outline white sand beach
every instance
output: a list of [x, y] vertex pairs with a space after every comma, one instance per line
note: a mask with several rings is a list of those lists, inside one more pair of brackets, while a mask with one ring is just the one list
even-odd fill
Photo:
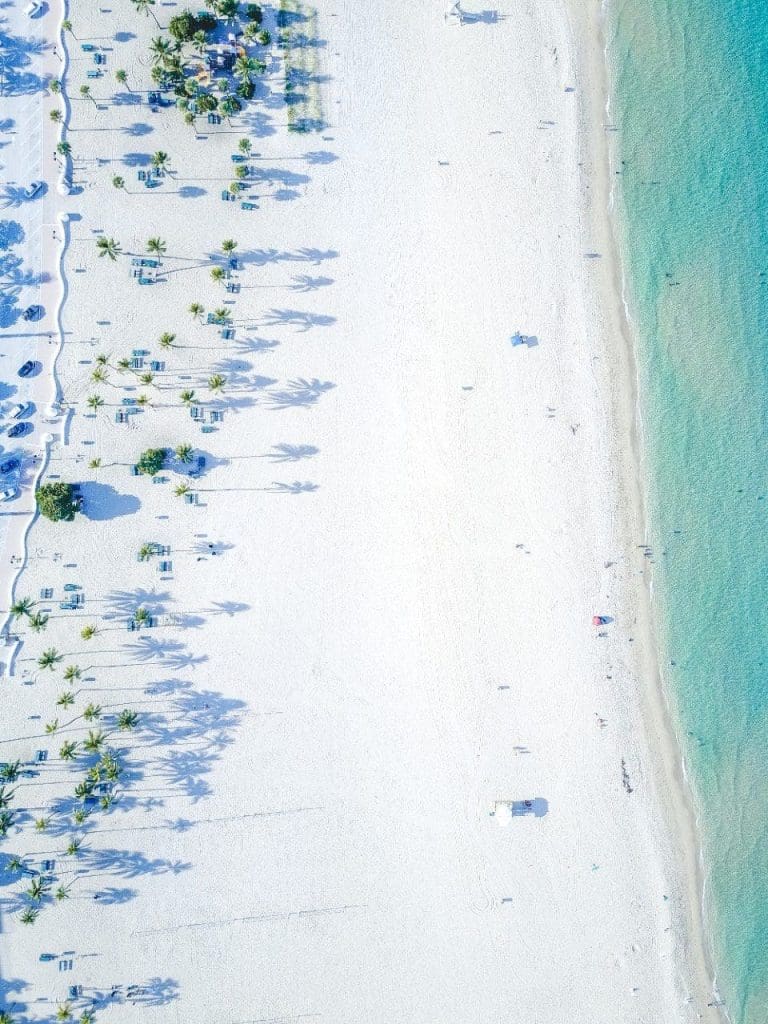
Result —
[[[61, 406], [43, 479], [81, 483], [84, 507], [71, 523], [35, 519], [13, 598], [31, 597], [51, 618], [38, 633], [21, 614], [9, 628], [23, 643], [6, 647], [0, 761], [34, 762], [13, 786], [15, 819], [1, 843], [0, 1003], [15, 1021], [49, 1021], [70, 994], [73, 1019], [236, 1024], [314, 1020], [348, 1024], [683, 1022], [714, 1019], [701, 952], [691, 840], [675, 814], [674, 752], [664, 726], [642, 596], [643, 554], [626, 416], [631, 371], [606, 300], [605, 172], [596, 143], [601, 77], [579, 60], [578, 24], [562, 4], [501, 0], [460, 24], [444, 0], [317, 0], [289, 24], [293, 50], [278, 49], [274, 7], [262, 5], [272, 40], [254, 98], [239, 115], [190, 128], [174, 105], [151, 110], [149, 42], [183, 5], [159, 2], [146, 16], [122, 0], [103, 8], [70, 3], [67, 140], [72, 144], [72, 194], [45, 193], [45, 224], [66, 216], [64, 343], [56, 365]], [[98, 755], [82, 745], [97, 730], [122, 767], [111, 805], [78, 822], [75, 790]], [[145, 449], [193, 446], [190, 466], [172, 457], [154, 478], [130, 472]], [[223, 202], [241, 138], [250, 140], [248, 189], [237, 201]], [[300, 69], [294, 110], [318, 124], [289, 132], [284, 92], [286, 59]], [[130, 274], [153, 236], [166, 243], [154, 283], [142, 285]], [[211, 280], [226, 238], [236, 240], [237, 267], [223, 283]], [[168, 153], [170, 169], [152, 189], [140, 180], [156, 151]], [[56, 6], [34, 21], [34, 31], [57, 43]], [[233, 338], [205, 319], [217, 307], [230, 312]], [[23, 895], [40, 874], [51, 883], [41, 901]], [[114, 261], [97, 253], [100, 236], [120, 243]], [[87, 44], [105, 55], [103, 77], [86, 79], [95, 62]], [[116, 716], [136, 711], [135, 727], [119, 731]], [[51, 648], [60, 656], [49, 671], [37, 662]], [[154, 621], [128, 629], [139, 608]], [[28, 487], [13, 511], [33, 508]], [[167, 553], [137, 557], [147, 543]], [[44, 117], [62, 98], [45, 95]]]

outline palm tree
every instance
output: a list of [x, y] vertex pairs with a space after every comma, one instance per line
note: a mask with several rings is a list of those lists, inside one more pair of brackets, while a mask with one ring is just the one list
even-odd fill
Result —
[[42, 832], [46, 831], [50, 823], [50, 817], [42, 817], [35, 820], [35, 830], [38, 832]]
[[207, 36], [204, 30], [198, 30], [193, 34], [192, 41], [201, 52], [207, 43]]
[[87, 737], [83, 743], [84, 749], [90, 753], [96, 753], [100, 751], [106, 739], [106, 734], [100, 730], [95, 731], [90, 730]]
[[60, 749], [59, 754], [60, 758], [65, 761], [71, 761], [75, 759], [78, 745], [76, 741], [65, 741]]
[[12, 855], [9, 859], [6, 865], [6, 870], [13, 872], [22, 870], [24, 866], [24, 861], [17, 855]]
[[184, 114], [184, 123], [190, 126], [195, 126], [196, 120], [195, 114], [191, 111], [187, 110]]
[[75, 698], [73, 691], [65, 691], [58, 697], [56, 702], [57, 706], [64, 708], [70, 707], [74, 704]]
[[90, 87], [86, 84], [80, 85], [80, 94], [83, 99], [89, 99], [93, 100], [93, 98], [90, 94]]
[[66, 157], [71, 155], [72, 149], [71, 144], [66, 141], [61, 141], [57, 143], [56, 150], [57, 154]]
[[99, 769], [103, 772], [106, 779], [113, 782], [118, 781], [122, 773], [122, 769], [116, 758], [111, 753], [103, 753], [99, 763]]
[[147, 609], [142, 607], [138, 607], [135, 611], [133, 616], [134, 620], [139, 626], [146, 623], [150, 617], [149, 613]]
[[21, 617], [23, 614], [29, 616], [35, 603], [30, 597], [25, 597], [14, 602], [10, 608], [10, 614], [15, 618]]
[[123, 69], [117, 69], [115, 72], [115, 78], [118, 83], [122, 85], [127, 85], [127, 72]]
[[21, 769], [21, 761], [17, 759], [16, 761], [4, 764], [2, 768], [0, 768], [0, 779], [3, 779], [8, 782], [15, 782], [19, 777]]
[[204, 312], [204, 307], [200, 304], [194, 301], [189, 307], [189, 311], [193, 316], [196, 319], [200, 318]]
[[231, 312], [225, 307], [221, 307], [214, 310], [213, 313], [215, 319], [217, 323], [221, 324], [225, 323], [231, 319]]
[[0, 1024], [16, 1024], [10, 1013], [4, 1010], [0, 1012]]
[[110, 260], [115, 261], [117, 257], [121, 252], [120, 243], [111, 237], [99, 236], [96, 241], [97, 249], [100, 257], [106, 255]]
[[10, 804], [16, 791], [15, 790], [7, 791], [5, 785], [0, 785], [0, 809], [6, 809]]
[[8, 831], [14, 824], [14, 817], [9, 811], [2, 811], [0, 814], [0, 836], [5, 837]]
[[59, 726], [59, 722], [58, 718], [56, 718], [50, 722], [45, 724], [45, 733], [50, 735], [55, 734]]
[[84, 824], [84, 823], [90, 815], [88, 811], [83, 808], [79, 808], [73, 812], [73, 820], [76, 825], [80, 826]]
[[[57, 1009], [56, 1016], [56, 1021], [66, 1022], [72, 1020], [72, 1013], [69, 1002], [64, 1003], [59, 1005]], [[132, 0], [135, 4], [137, 0]]]
[[51, 121], [55, 123], [60, 123], [62, 120], [62, 114], [60, 110], [56, 109], [50, 111], [49, 117]]
[[172, 347], [176, 337], [175, 333], [165, 332], [159, 337], [159, 345], [161, 349], [166, 350]]
[[110, 356], [104, 353], [100, 353], [95, 357], [95, 361], [97, 365], [105, 367], [109, 365]]
[[80, 635], [83, 640], [88, 640], [95, 636], [97, 632], [97, 627], [93, 625], [88, 625], [81, 629]]
[[59, 654], [55, 648], [51, 648], [44, 651], [38, 659], [38, 665], [42, 670], [47, 668], [52, 670], [57, 663], [63, 660], [63, 656]]
[[113, 186], [117, 189], [125, 189], [125, 179], [118, 175], [115, 176], [113, 176], [112, 181]]
[[139, 381], [144, 385], [148, 386], [153, 384], [154, 380], [154, 374], [151, 372], [147, 372], [139, 375]]
[[49, 620], [49, 616], [41, 612], [37, 612], [29, 617], [29, 625], [32, 630], [37, 633], [45, 629]]
[[69, 898], [69, 894], [71, 889], [71, 884], [69, 885], [62, 885], [58, 886], [54, 893], [54, 897], [57, 902], [63, 901]]
[[91, 372], [91, 381], [98, 384], [105, 383], [108, 381], [108, 375], [103, 366], [98, 366]]
[[131, 368], [131, 361], [128, 357], [124, 357], [119, 359], [116, 365], [118, 372], [123, 373]]
[[68, 19], [64, 19], [61, 24], [62, 30], [68, 32], [73, 33], [72, 22]]
[[231, 255], [235, 250], [238, 246], [238, 242], [232, 239], [225, 239], [222, 243], [221, 247], [222, 251], [225, 255]]
[[87, 404], [89, 408], [95, 411], [104, 405], [104, 398], [97, 394], [95, 394], [88, 397]]
[[228, 191], [233, 195], [237, 195], [244, 187], [242, 181], [236, 180], [232, 181], [228, 187]]
[[139, 394], [136, 399], [137, 405], [141, 406], [150, 405], [150, 400], [148, 396], [144, 394]]
[[235, 78], [242, 83], [252, 83], [254, 75], [262, 73], [266, 69], [266, 65], [262, 62], [254, 58], [243, 55], [237, 58], [234, 65], [233, 72]]
[[219, 103], [219, 109], [223, 115], [227, 117], [228, 120], [236, 113], [240, 110], [240, 103], [232, 96], [229, 95], [224, 97]]
[[220, 374], [213, 374], [208, 381], [208, 387], [211, 392], [218, 393], [222, 392], [226, 383], [226, 378]]
[[223, 280], [225, 276], [225, 271], [219, 266], [212, 268], [210, 272], [212, 280], [217, 283]]
[[100, 801], [99, 801], [101, 809], [105, 810], [105, 811], [110, 809], [115, 800], [114, 794], [110, 793], [106, 793], [100, 797]]
[[188, 406], [192, 404], [195, 400], [195, 390], [183, 390], [180, 395], [180, 400], [183, 405]]
[[168, 154], [162, 151], [156, 151], [151, 158], [151, 163], [154, 168], [163, 171], [169, 171], [169, 158]]
[[84, 800], [91, 796], [92, 796], [95, 783], [98, 779], [91, 781], [90, 779], [80, 783], [75, 787], [74, 794], [77, 799]]
[[138, 715], [135, 711], [128, 709], [124, 709], [118, 715], [117, 720], [118, 728], [123, 731], [130, 731], [138, 724]]
[[64, 670], [63, 677], [67, 682], [71, 682], [74, 680], [79, 680], [81, 676], [81, 671], [79, 667], [75, 665], [70, 665]]
[[100, 457], [94, 457], [93, 459], [89, 460], [88, 467], [94, 470], [100, 468], [102, 464], [102, 461]]
[[38, 876], [31, 881], [28, 891], [26, 890], [25, 895], [34, 902], [40, 902], [47, 891], [48, 887], [43, 877], [42, 876]]
[[152, 8], [155, 4], [155, 0], [131, 0], [138, 13], [143, 13], [146, 17], [151, 14], [159, 29], [161, 27]]
[[49, 89], [52, 94], [57, 95], [61, 92], [61, 84], [60, 80], [56, 79], [52, 79], [49, 83]]
[[250, 155], [252, 149], [252, 145], [250, 140], [246, 138], [241, 138], [238, 143], [238, 148], [240, 153], [247, 156]]
[[31, 907], [27, 907], [20, 916], [20, 921], [25, 924], [34, 924], [39, 914], [39, 911]]
[[86, 721], [89, 722], [96, 720], [101, 716], [102, 710], [100, 705], [89, 703], [83, 712], [83, 716]]
[[160, 237], [153, 237], [148, 240], [146, 246], [147, 252], [159, 256], [165, 255], [166, 249], [166, 243]]
[[139, 548], [138, 557], [141, 562], [148, 561], [155, 552], [155, 545], [151, 543], [144, 543], [140, 549]]
[[192, 460], [193, 447], [189, 444], [185, 443], [176, 447], [175, 452], [176, 457], [181, 463], [186, 464], [190, 463]]
[[75, 856], [81, 848], [82, 844], [82, 840], [77, 838], [73, 838], [69, 843], [65, 851], [65, 855], [71, 856]]
[[94, 1024], [95, 1020], [95, 1017], [92, 1011], [88, 1010], [84, 1010], [81, 1014], [79, 1020], [79, 1024]]
[[190, 485], [182, 483], [175, 487], [174, 492], [175, 496], [181, 497], [185, 495], [190, 492]]

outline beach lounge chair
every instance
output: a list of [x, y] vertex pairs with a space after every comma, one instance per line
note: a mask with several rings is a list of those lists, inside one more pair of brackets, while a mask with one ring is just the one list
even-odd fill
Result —
[[150, 370], [154, 372], [159, 372], [163, 371], [165, 367], [165, 363], [161, 361], [156, 360], [152, 360], [149, 364]]
[[129, 619], [127, 625], [127, 630], [130, 632], [136, 631], [138, 628], [138, 623], [136, 623], [134, 619]]
[[215, 427], [208, 425], [202, 425], [201, 430], [202, 433], [207, 434], [215, 432]]
[[247, 159], [245, 155], [241, 154], [232, 154], [231, 159], [233, 163], [244, 163], [246, 159]]
[[243, 201], [241, 204], [241, 209], [246, 210], [253, 210], [258, 209], [257, 205], [251, 202]]
[[124, 397], [121, 399], [121, 403], [126, 406], [134, 406], [137, 404], [137, 400], [129, 397]]
[[131, 475], [134, 476], [139, 476], [140, 472], [137, 465], [134, 464], [131, 468]]
[[90, 79], [94, 79], [102, 77], [101, 72], [98, 70], [91, 69], [86, 72], [86, 76]]
[[221, 332], [221, 337], [225, 340], [232, 340], [235, 336], [235, 332], [233, 328], [224, 328]]
[[81, 50], [85, 52], [93, 52], [95, 49], [95, 45], [91, 43], [81, 43]]
[[57, 959], [57, 955], [50, 953], [41, 953], [39, 956], [39, 962], [49, 962]]
[[226, 292], [230, 294], [235, 294], [239, 293], [240, 289], [240, 284], [233, 282], [228, 282], [226, 285]]
[[49, 873], [54, 871], [55, 867], [55, 861], [53, 860], [47, 859], [42, 861], [42, 873]]
[[185, 503], [190, 504], [196, 504], [196, 495], [193, 493], [188, 493], [184, 495]]
[[47, 761], [48, 753], [47, 749], [39, 749], [36, 754], [36, 759], [37, 763], [41, 763]]
[[164, 573], [168, 573], [172, 571], [172, 562], [166, 560], [159, 562], [158, 567], [159, 572]]
[[44, 601], [52, 599], [53, 595], [53, 588], [46, 588], [48, 587], [40, 589], [40, 599]]
[[141, 276], [138, 279], [139, 285], [149, 285], [155, 283], [155, 279], [151, 277]]
[[211, 410], [210, 415], [210, 422], [219, 422], [223, 420], [223, 411], [219, 410]]
[[64, 591], [70, 592], [74, 592], [82, 590], [82, 586], [77, 584], [72, 583], [68, 583], [63, 586]]
[[189, 410], [191, 418], [196, 419], [202, 418], [204, 414], [202, 408], [194, 406], [190, 406]]
[[120, 411], [116, 411], [114, 416], [115, 422], [120, 424], [128, 422], [129, 418], [127, 413]]
[[78, 999], [81, 993], [82, 989], [81, 985], [70, 985], [68, 991], [68, 999], [73, 1000]]

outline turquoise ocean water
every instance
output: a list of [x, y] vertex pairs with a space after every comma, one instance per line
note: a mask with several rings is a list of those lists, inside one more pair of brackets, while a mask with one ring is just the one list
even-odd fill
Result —
[[700, 817], [708, 879], [708, 909], [720, 987], [734, 1024], [768, 1023], [768, 445], [768, 0], [608, 0], [608, 54], [612, 69], [612, 120], [623, 174], [615, 178], [629, 308], [636, 329], [651, 531], [655, 551], [654, 586], [666, 680], [677, 715]]

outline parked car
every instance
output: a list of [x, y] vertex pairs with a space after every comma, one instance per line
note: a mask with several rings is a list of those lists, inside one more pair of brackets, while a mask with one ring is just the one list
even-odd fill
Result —
[[14, 405], [10, 413], [11, 418], [15, 419], [19, 419], [30, 413], [30, 403], [19, 403]]
[[43, 310], [41, 305], [31, 305], [23, 311], [22, 316], [23, 320], [28, 321], [36, 321], [42, 318]]
[[17, 488], [9, 488], [4, 490], [0, 491], [0, 502], [9, 500], [14, 497], [17, 493]]
[[13, 438], [23, 436], [33, 431], [33, 424], [28, 420], [17, 423], [10, 428], [7, 433], [7, 436]]
[[43, 187], [44, 183], [40, 180], [34, 180], [25, 190], [25, 196], [30, 199], [37, 195]]
[[18, 375], [21, 377], [26, 377], [32, 374], [36, 367], [35, 361], [29, 360], [22, 365], [18, 371]]
[[42, 3], [38, 0], [30, 0], [24, 10], [26, 15], [31, 18], [35, 17], [42, 9]]
[[9, 458], [0, 464], [0, 474], [8, 474], [20, 468], [21, 464], [20, 460], [17, 458]]

